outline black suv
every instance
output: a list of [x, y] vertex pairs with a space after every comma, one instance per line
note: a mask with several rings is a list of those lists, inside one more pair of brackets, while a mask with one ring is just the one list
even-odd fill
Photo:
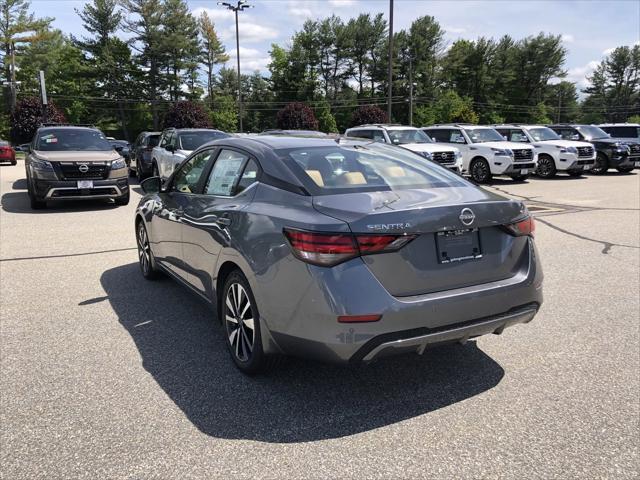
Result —
[[605, 173], [610, 168], [616, 168], [619, 172], [626, 173], [632, 171], [636, 167], [640, 167], [640, 143], [631, 141], [624, 141], [612, 138], [603, 130], [596, 126], [590, 125], [568, 124], [547, 125], [565, 139], [586, 141], [592, 143], [596, 150], [596, 160], [595, 164], [591, 170], [592, 173], [599, 174]]
[[130, 197], [127, 166], [123, 157], [118, 153], [100, 130], [90, 127], [68, 126], [46, 126], [38, 129], [28, 149], [25, 162], [28, 190], [32, 209], [46, 208], [46, 201], [61, 200], [92, 199], [113, 199], [117, 205], [127, 205]]
[[135, 174], [139, 182], [140, 182], [152, 174], [153, 167], [152, 160], [152, 152], [154, 147], [158, 145], [161, 136], [161, 132], [141, 132], [132, 146], [130, 154], [130, 162], [129, 167]]

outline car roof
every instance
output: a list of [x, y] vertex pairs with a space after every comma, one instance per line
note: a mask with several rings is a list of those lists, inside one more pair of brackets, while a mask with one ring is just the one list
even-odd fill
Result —
[[352, 127], [346, 130], [363, 129], [361, 128], [374, 129], [385, 130], [389, 129], [400, 130], [414, 130], [418, 128], [416, 127], [398, 124], [362, 124], [364, 125], [359, 125]]
[[165, 131], [172, 130], [181, 131], [179, 132], [186, 131], [192, 131], [196, 132], [201, 131], [212, 131], [222, 133], [226, 133], [221, 130], [210, 128], [183, 128], [169, 127], [164, 130]]
[[600, 124], [594, 126], [603, 127], [640, 127], [640, 124], [636, 123], [603, 123], [605, 124]]

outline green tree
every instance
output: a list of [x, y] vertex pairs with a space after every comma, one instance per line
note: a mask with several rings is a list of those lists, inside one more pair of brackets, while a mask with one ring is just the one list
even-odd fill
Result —
[[[52, 18], [36, 18], [34, 14], [29, 12], [30, 2], [26, 0], [0, 0], [0, 50], [4, 53], [3, 64], [3, 72], [4, 80], [12, 82], [16, 80], [16, 58], [20, 56], [26, 47], [35, 41], [43, 39], [48, 33]], [[8, 112], [16, 103], [16, 90], [14, 83], [6, 90], [5, 103]]]
[[565, 123], [578, 121], [580, 114], [580, 106], [578, 102], [578, 96], [575, 83], [566, 81], [562, 81], [556, 84], [548, 85], [544, 102], [547, 107], [548, 114], [553, 116], [553, 122], [563, 122]]
[[435, 123], [446, 123], [457, 122], [475, 124], [479, 122], [479, 117], [473, 108], [472, 100], [468, 97], [461, 98], [453, 89], [445, 92], [435, 103], [433, 107], [435, 115]]
[[[184, 84], [188, 85], [189, 73], [195, 70], [199, 64], [201, 49], [198, 35], [199, 31], [198, 23], [191, 13], [188, 4], [183, 0], [165, 0], [162, 6], [162, 50], [165, 56], [167, 73], [168, 92], [171, 100], [176, 101], [183, 95], [182, 88]], [[192, 81], [191, 89], [195, 87]]]
[[225, 95], [217, 95], [212, 103], [211, 122], [214, 128], [227, 132], [236, 132], [238, 129], [238, 113], [236, 101], [233, 96]]
[[318, 129], [323, 132], [328, 133], [338, 133], [338, 129], [337, 125], [336, 120], [331, 111], [330, 105], [325, 101], [319, 104], [314, 108], [316, 117], [318, 121]]
[[153, 124], [154, 131], [159, 128], [159, 114], [157, 106], [157, 101], [166, 89], [167, 83], [162, 74], [163, 68], [166, 64], [166, 41], [163, 30], [163, 6], [160, 0], [121, 0], [124, 8], [129, 13], [129, 17], [124, 23], [125, 30], [131, 34], [130, 44], [137, 53], [135, 60], [142, 69], [143, 92], [151, 104]]
[[205, 66], [207, 78], [207, 93], [211, 99], [213, 96], [213, 79], [215, 65], [223, 64], [229, 60], [229, 56], [226, 52], [225, 48], [220, 41], [213, 22], [205, 10], [203, 11], [198, 21], [199, 30], [201, 38], [202, 52], [201, 51], [203, 65]]

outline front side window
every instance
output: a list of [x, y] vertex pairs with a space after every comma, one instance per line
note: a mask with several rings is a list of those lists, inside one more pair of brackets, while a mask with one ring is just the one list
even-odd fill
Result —
[[160, 147], [165, 148], [166, 148], [167, 145], [169, 140], [170, 134], [173, 132], [169, 131], [167, 131], [162, 133], [160, 144]]
[[602, 129], [613, 137], [620, 138], [640, 138], [640, 127], [630, 126], [615, 126], [611, 127], [602, 127]]
[[371, 131], [365, 130], [354, 130], [349, 132], [349, 136], [351, 137], [369, 139], [373, 139], [373, 135]]
[[236, 151], [223, 149], [220, 153], [211, 172], [205, 188], [205, 193], [210, 195], [223, 196], [230, 196], [233, 194], [235, 185], [239, 181], [243, 166], [248, 159], [247, 155]]
[[424, 143], [431, 143], [429, 137], [422, 131], [418, 129], [388, 129], [387, 132], [392, 143], [398, 145], [417, 143], [423, 144]]
[[181, 132], [179, 135], [180, 141], [177, 147], [183, 150], [192, 151], [197, 149], [201, 146], [211, 141], [223, 138], [227, 138], [229, 135], [221, 132], [210, 130], [212, 131], [195, 131]]
[[495, 130], [491, 128], [480, 128], [476, 129], [467, 129], [466, 131], [472, 143], [480, 143], [491, 142], [504, 141], [504, 138]]
[[182, 166], [175, 175], [172, 186], [172, 190], [183, 193], [198, 193], [198, 185], [199, 183], [205, 168], [211, 157], [213, 150], [206, 150], [194, 156], [185, 163]]
[[146, 138], [146, 143], [149, 148], [154, 147], [158, 145], [160, 139], [160, 135], [151, 135]]
[[529, 133], [535, 141], [541, 141], [556, 140], [560, 139], [559, 135], [551, 129], [546, 127], [538, 127], [529, 129]]
[[425, 133], [433, 139], [434, 141], [439, 142], [450, 143], [450, 130], [444, 129], [435, 129], [433, 130], [427, 130]]
[[314, 147], [283, 150], [279, 152], [285, 161], [304, 184], [308, 185], [314, 194], [328, 194], [361, 191], [380, 191], [407, 188], [418, 188], [422, 189], [455, 186], [467, 186], [468, 184], [457, 175], [444, 168], [426, 162], [415, 154], [385, 145], [371, 144], [366, 146], [358, 145], [340, 145], [325, 147]]

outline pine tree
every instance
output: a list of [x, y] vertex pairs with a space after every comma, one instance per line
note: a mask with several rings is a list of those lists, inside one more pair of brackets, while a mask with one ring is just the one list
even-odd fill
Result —
[[229, 60], [229, 55], [226, 54], [225, 48], [220, 41], [214, 24], [207, 13], [204, 10], [198, 20], [199, 29], [201, 38], [202, 52], [202, 62], [205, 67], [207, 75], [207, 91], [209, 98], [213, 98], [213, 70], [216, 65], [223, 64]]

